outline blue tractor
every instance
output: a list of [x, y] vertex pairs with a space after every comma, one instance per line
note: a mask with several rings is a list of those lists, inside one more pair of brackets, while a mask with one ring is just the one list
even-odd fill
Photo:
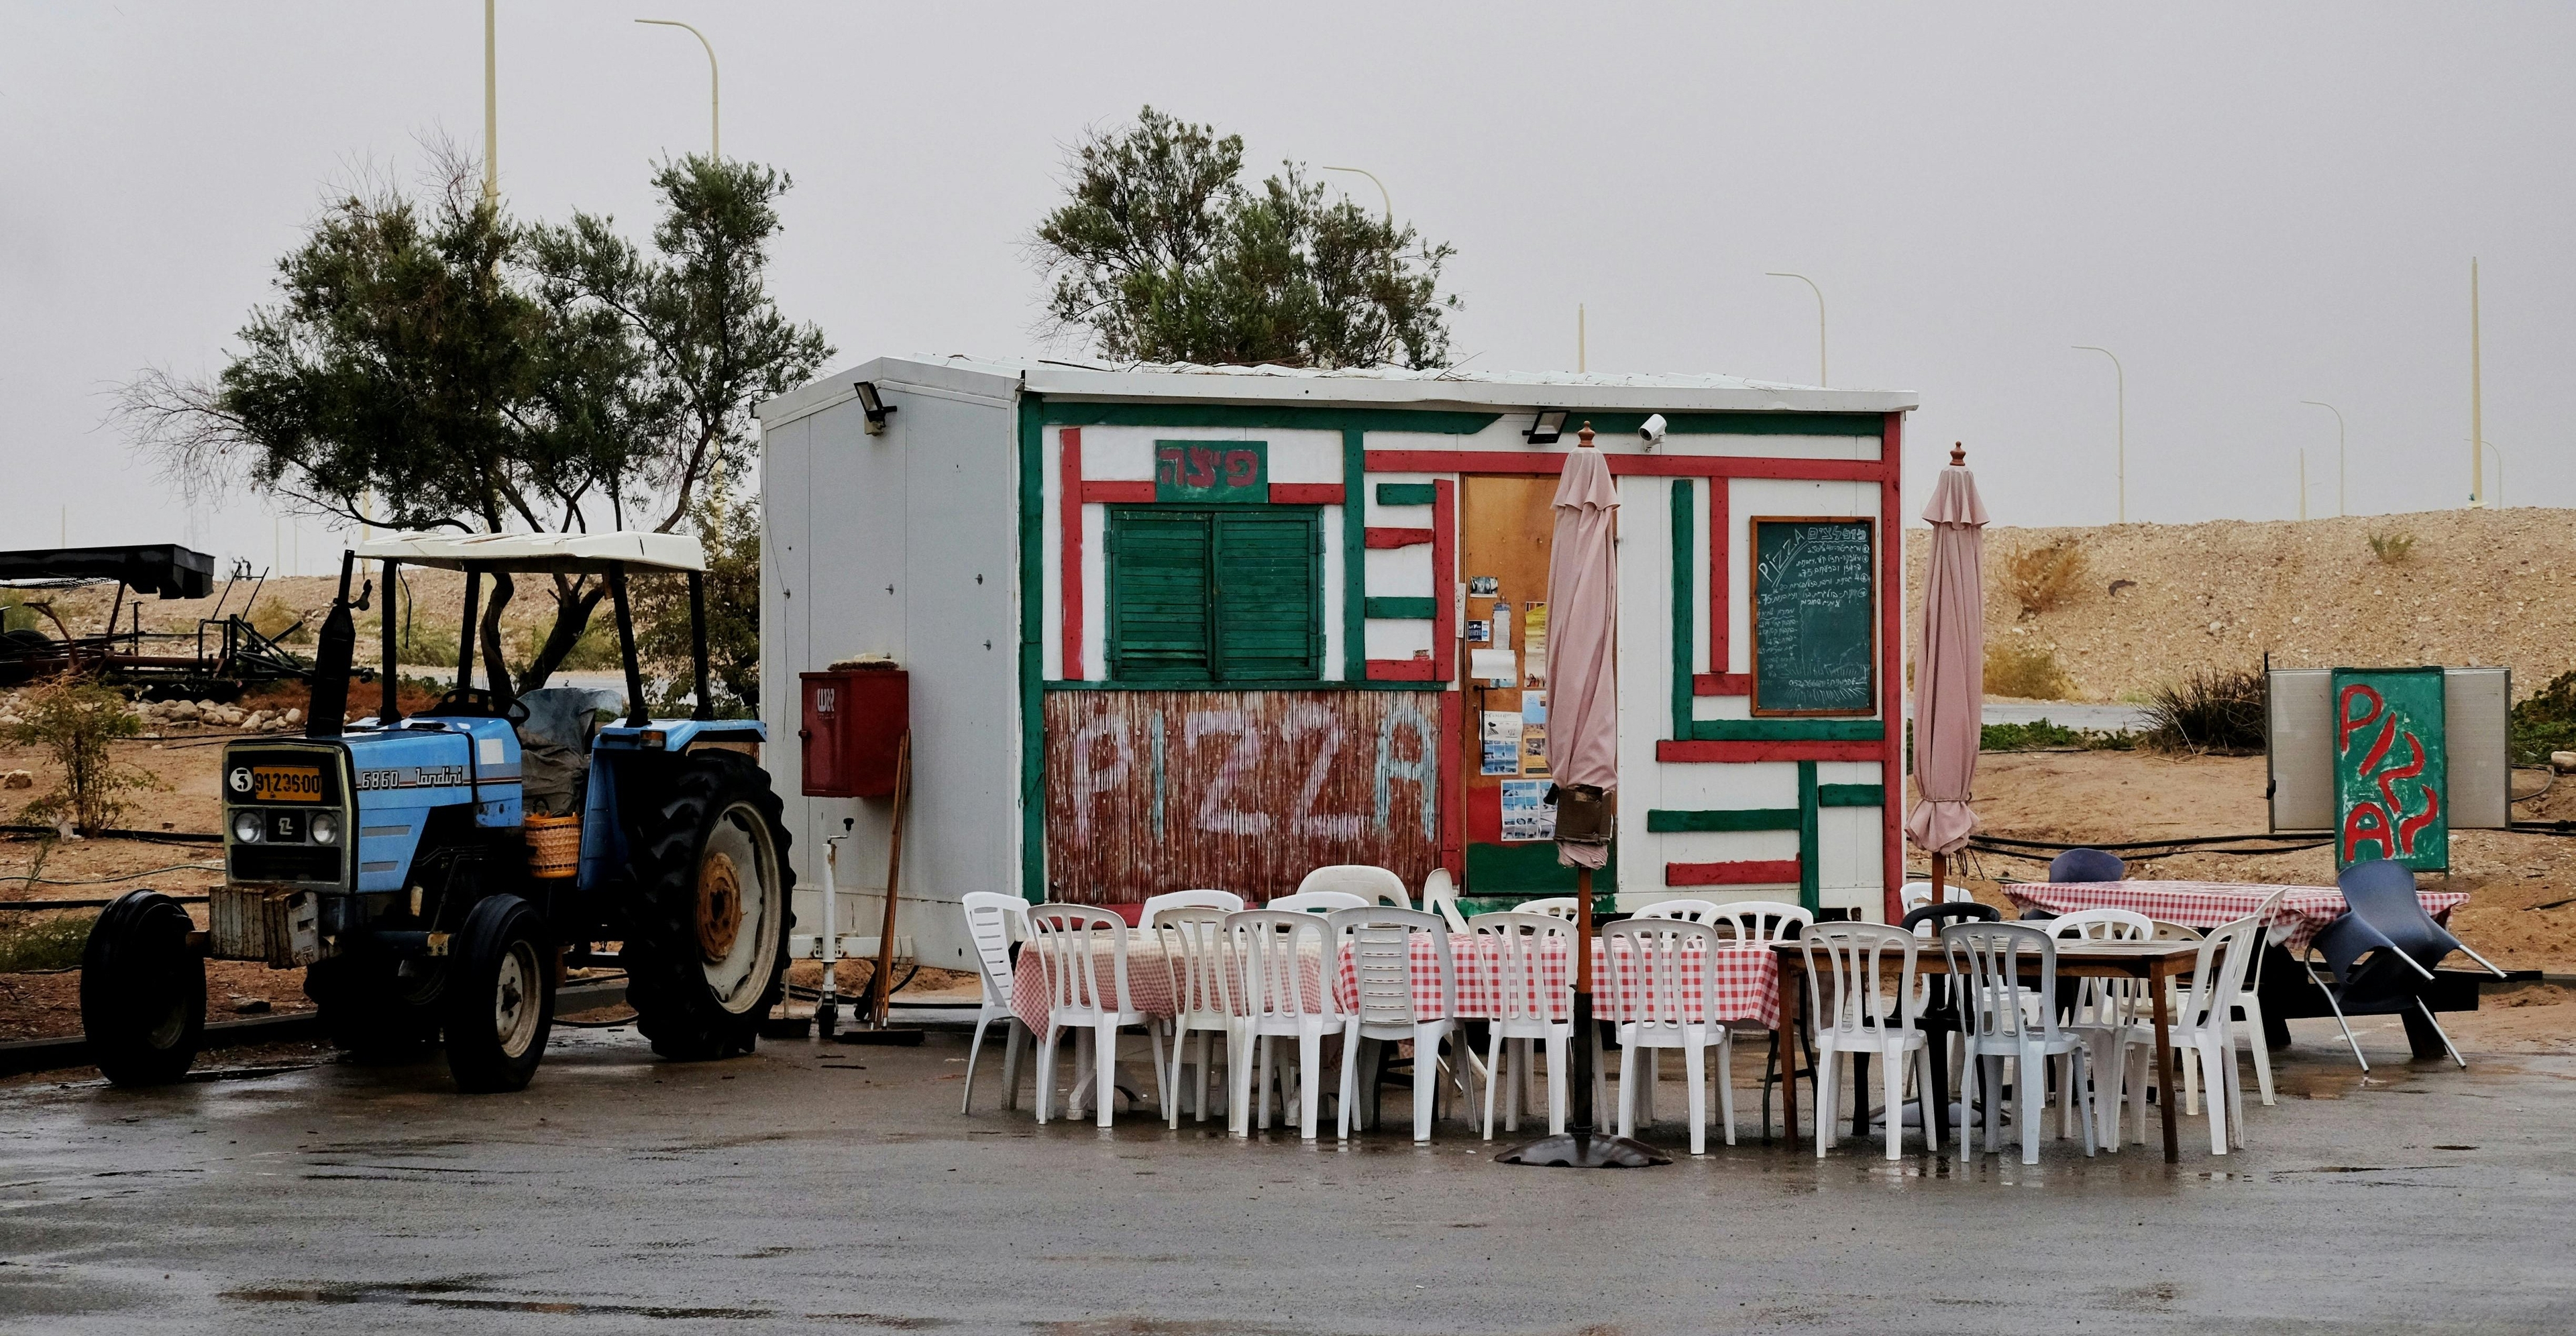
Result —
[[[688, 536], [622, 532], [585, 535], [401, 535], [345, 552], [337, 598], [321, 632], [312, 706], [303, 738], [245, 737], [227, 744], [222, 763], [226, 872], [202, 932], [169, 896], [136, 890], [104, 910], [87, 945], [80, 990], [84, 1028], [101, 1070], [118, 1085], [164, 1084], [185, 1075], [202, 1040], [206, 957], [301, 967], [328, 1033], [361, 1054], [400, 1055], [440, 1042], [460, 1090], [505, 1092], [526, 1086], [547, 1047], [555, 991], [569, 966], [622, 967], [639, 1028], [663, 1056], [694, 1061], [748, 1052], [784, 985], [794, 879], [780, 801], [755, 756], [766, 732], [758, 721], [714, 719], [709, 704], [702, 551]], [[464, 572], [464, 628], [476, 628], [485, 578], [505, 601], [511, 573], [596, 576], [606, 583], [624, 669], [626, 713], [617, 723], [595, 723], [610, 693], [558, 688], [512, 697], [505, 676], [475, 687], [475, 635], [463, 635], [456, 685], [432, 707], [405, 718], [396, 705], [394, 590], [404, 564]], [[689, 719], [647, 718], [628, 588], [629, 572], [684, 574], [690, 602], [697, 706]], [[360, 562], [380, 562], [385, 597], [381, 707], [377, 717], [343, 725], [356, 625], [375, 583], [349, 594]]]

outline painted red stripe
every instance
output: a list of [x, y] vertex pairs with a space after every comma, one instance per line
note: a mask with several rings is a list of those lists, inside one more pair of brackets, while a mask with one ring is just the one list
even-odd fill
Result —
[[1689, 763], [1731, 763], [1802, 760], [1883, 762], [1886, 755], [1883, 742], [1661, 740], [1656, 743], [1656, 759], [1660, 762]]
[[1436, 681], [1436, 663], [1431, 659], [1409, 660], [1373, 660], [1366, 661], [1366, 679], [1372, 681]]
[[1458, 629], [1454, 621], [1457, 601], [1455, 547], [1456, 481], [1449, 479], [1436, 480], [1432, 535], [1433, 597], [1435, 601], [1434, 638], [1435, 681], [1446, 684], [1455, 680]]
[[1432, 528], [1410, 528], [1370, 526], [1365, 529], [1365, 547], [1373, 549], [1394, 549], [1433, 543], [1436, 539]]
[[1342, 504], [1345, 498], [1345, 490], [1343, 484], [1315, 484], [1271, 483], [1268, 490], [1269, 501], [1274, 504]]
[[1149, 481], [1090, 481], [1082, 484], [1081, 499], [1087, 503], [1120, 503], [1125, 504], [1150, 503], [1155, 500], [1155, 484]]
[[[1694, 674], [1693, 689], [1695, 695], [1716, 697], [1747, 696], [1751, 694], [1751, 674]], [[1722, 610], [1717, 615], [1724, 616]]]
[[1062, 677], [1066, 680], [1084, 680], [1083, 647], [1085, 634], [1082, 565], [1083, 543], [1082, 505], [1089, 498], [1082, 477], [1081, 429], [1067, 426], [1060, 431], [1060, 548], [1062, 608]]
[[[1881, 481], [1889, 466], [1878, 460], [1783, 459], [1770, 457], [1684, 456], [1609, 454], [1611, 473], [1621, 476], [1706, 477], [1751, 477], [1813, 480]], [[1562, 472], [1563, 452], [1526, 453], [1457, 450], [1367, 450], [1366, 467], [1369, 472], [1434, 473], [1476, 473], [1554, 475]]]
[[1907, 810], [1903, 789], [1905, 771], [1902, 752], [1906, 730], [1895, 722], [1902, 718], [1903, 638], [1902, 604], [1906, 570], [1903, 557], [1901, 413], [1885, 414], [1880, 455], [1885, 465], [1878, 530], [1883, 547], [1880, 602], [1882, 613], [1880, 680], [1882, 684], [1882, 718], [1889, 722], [1882, 745], [1881, 780], [1888, 798], [1880, 812], [1883, 826], [1883, 909], [1886, 922], [1895, 923], [1902, 918], [1903, 846], [1901, 833]]
[[1797, 859], [1765, 861], [1751, 860], [1698, 863], [1667, 863], [1665, 870], [1665, 883], [1668, 887], [1779, 884], [1795, 885], [1800, 881], [1801, 865]]
[[1444, 690], [1440, 695], [1440, 794], [1441, 863], [1455, 883], [1463, 880], [1463, 776], [1462, 693]]

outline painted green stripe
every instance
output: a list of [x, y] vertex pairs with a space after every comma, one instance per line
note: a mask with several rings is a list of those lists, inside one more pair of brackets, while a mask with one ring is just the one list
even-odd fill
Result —
[[[1505, 903], [1489, 903], [1486, 908], [1507, 908], [1518, 902], [1510, 897], [1571, 894], [1578, 888], [1578, 870], [1561, 865], [1553, 841], [1500, 844], [1471, 842], [1464, 849], [1465, 896], [1500, 897]], [[1609, 898], [1618, 886], [1619, 850], [1615, 838], [1609, 850], [1606, 866], [1593, 874], [1596, 914], [1613, 912], [1615, 902]], [[1462, 895], [1462, 913], [1468, 902]]]
[[1678, 810], [1650, 809], [1647, 814], [1647, 831], [1657, 833], [1708, 832], [1738, 832], [1800, 829], [1802, 814], [1798, 808], [1770, 809]]
[[1872, 808], [1884, 806], [1884, 786], [1877, 784], [1820, 784], [1818, 788], [1820, 806], [1832, 808]]
[[1435, 617], [1436, 600], [1426, 597], [1372, 597], [1363, 599], [1365, 618], [1399, 620], [1429, 620]]
[[1693, 478], [1674, 479], [1670, 491], [1672, 573], [1671, 588], [1671, 662], [1670, 701], [1673, 735], [1676, 740], [1692, 738], [1694, 688], [1691, 664], [1695, 619], [1693, 613], [1694, 584], [1693, 557], [1696, 488]]
[[1266, 428], [1340, 430], [1347, 432], [1384, 431], [1458, 435], [1477, 434], [1498, 419], [1499, 414], [1443, 410], [1347, 408], [1280, 405], [1237, 405], [1176, 403], [1090, 403], [1062, 401], [1046, 404], [1044, 420], [1049, 425], [1087, 426], [1096, 425], [1200, 428]]
[[[1667, 414], [1667, 432], [1678, 435], [1770, 435], [1880, 438], [1884, 420], [1879, 414], [1780, 413], [1695, 413]], [[1638, 431], [1647, 415], [1642, 413], [1576, 411], [1567, 419], [1568, 436], [1587, 419], [1599, 435], [1624, 435]]]
[[1347, 427], [1342, 430], [1344, 592], [1342, 626], [1342, 677], [1355, 684], [1365, 679], [1365, 615], [1364, 611], [1365, 571], [1365, 432], [1357, 427]]
[[1436, 499], [1436, 486], [1429, 483], [1381, 483], [1376, 486], [1376, 500], [1382, 506], [1432, 505]]
[[1041, 395], [1025, 394], [1018, 407], [1019, 533], [1019, 600], [1021, 616], [1019, 675], [1021, 725], [1022, 893], [1032, 904], [1046, 901], [1044, 838], [1044, 728], [1042, 634], [1042, 433], [1045, 405]]
[[1802, 761], [1798, 763], [1800, 805], [1798, 809], [1800, 852], [1800, 904], [1812, 913], [1820, 909], [1819, 835], [1819, 790], [1816, 761]]
[[1883, 722], [1875, 720], [1750, 719], [1746, 720], [1697, 720], [1692, 723], [1689, 738], [1702, 741], [1881, 741], [1884, 736]]

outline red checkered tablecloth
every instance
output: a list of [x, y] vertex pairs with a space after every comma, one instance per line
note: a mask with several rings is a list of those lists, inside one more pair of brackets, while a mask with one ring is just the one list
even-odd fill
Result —
[[[2345, 900], [2335, 887], [2145, 880], [2137, 881], [2074, 883], [2014, 883], [2001, 888], [2016, 905], [2066, 913], [2099, 907], [2132, 910], [2154, 919], [2202, 929], [2218, 927], [2256, 912], [2273, 892], [2286, 892], [2269, 926], [2272, 937], [2295, 956], [2302, 954], [2315, 934], [2346, 911]], [[2419, 891], [2419, 900], [2437, 921], [2468, 899], [2466, 893]]]
[[[1778, 1025], [1778, 956], [1766, 946], [1719, 947], [1713, 1014], [1701, 983], [1697, 950], [1685, 951], [1683, 1007], [1685, 1021], [1751, 1021], [1770, 1029]], [[1502, 979], [1500, 951], [1491, 938], [1451, 936], [1461, 1017], [1489, 1017], [1498, 1009]], [[1140, 1011], [1166, 1017], [1175, 1011], [1171, 976], [1150, 930], [1131, 930], [1128, 952], [1130, 996]], [[1629, 1021], [1638, 1003], [1636, 965], [1628, 949], [1608, 950], [1598, 938], [1593, 943], [1598, 1015], [1605, 1020]], [[1034, 1030], [1044, 1033], [1051, 996], [1041, 950], [1023, 949], [1014, 974], [1013, 1011]], [[1426, 1018], [1438, 1016], [1440, 1005], [1439, 969], [1431, 938], [1426, 934], [1413, 938], [1410, 962], [1415, 1004]], [[1561, 947], [1549, 953], [1545, 968], [1566, 1016], [1570, 1016], [1569, 954]], [[1357, 1003], [1356, 981], [1347, 956], [1337, 963], [1335, 1003], [1346, 1011]], [[1114, 985], [1114, 961], [1096, 956], [1093, 963], [1106, 998]]]

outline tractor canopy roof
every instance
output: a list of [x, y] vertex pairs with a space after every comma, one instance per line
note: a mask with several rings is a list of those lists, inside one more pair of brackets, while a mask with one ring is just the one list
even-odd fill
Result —
[[688, 535], [640, 531], [619, 531], [602, 533], [552, 533], [460, 534], [425, 532], [402, 533], [356, 545], [350, 551], [361, 560], [392, 560], [403, 564], [441, 568], [600, 574], [615, 565], [636, 569], [696, 572], [706, 569], [700, 540]]

